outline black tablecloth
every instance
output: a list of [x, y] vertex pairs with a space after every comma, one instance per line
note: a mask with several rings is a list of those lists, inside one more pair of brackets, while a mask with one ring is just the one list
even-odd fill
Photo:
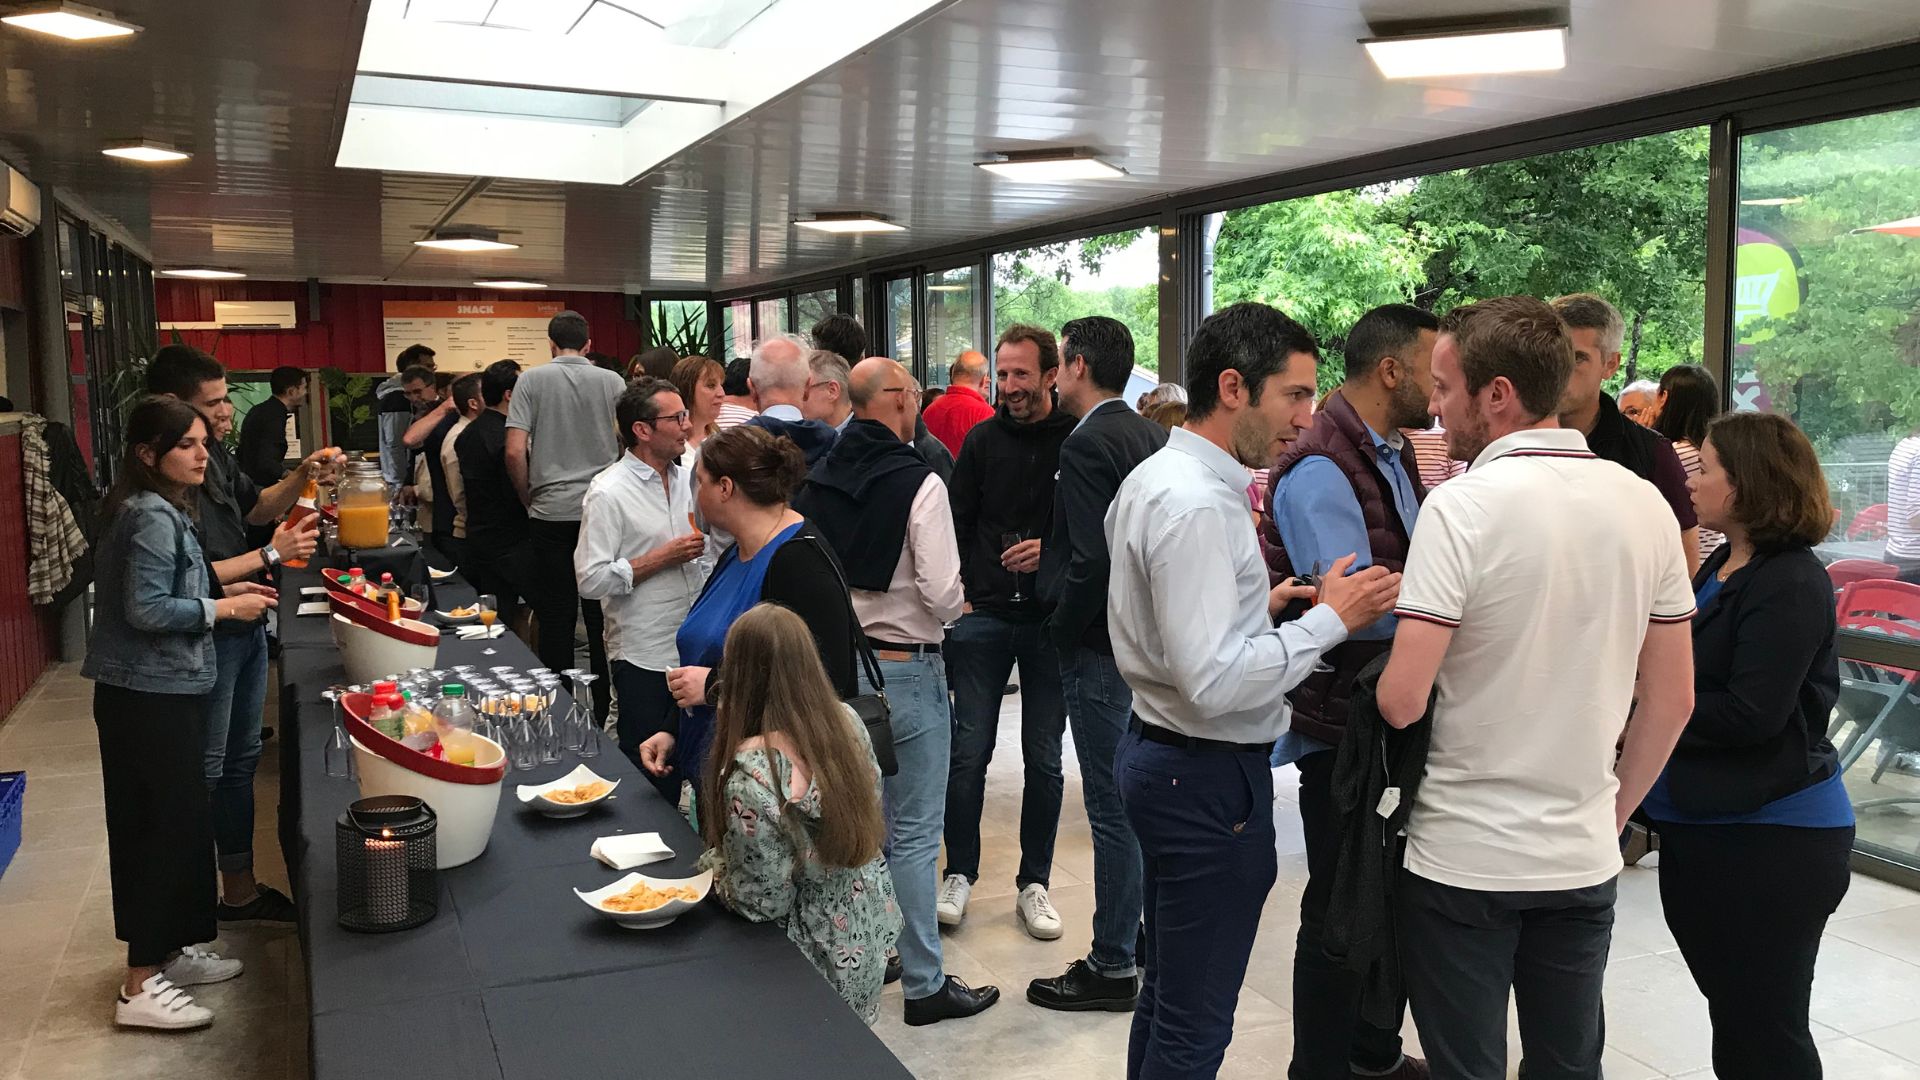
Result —
[[[332, 720], [321, 690], [345, 680], [324, 616], [292, 617], [301, 587], [319, 584], [316, 570], [289, 570], [283, 588], [280, 719], [283, 734], [282, 835], [298, 899], [310, 989], [312, 1073], [317, 1080], [385, 1076], [554, 1080], [559, 1077], [911, 1076], [775, 926], [745, 922], [710, 902], [658, 931], [625, 931], [592, 911], [571, 893], [603, 886], [621, 875], [588, 855], [593, 839], [607, 834], [658, 831], [677, 854], [642, 870], [665, 878], [691, 874], [702, 847], [696, 835], [607, 738], [590, 768], [621, 783], [617, 796], [582, 818], [555, 821], [525, 810], [511, 794], [515, 784], [553, 780], [576, 766], [578, 758], [509, 773], [488, 849], [472, 863], [441, 873], [439, 915], [416, 930], [374, 935], [348, 933], [336, 924], [334, 820], [359, 793], [354, 783], [325, 776], [323, 758]], [[537, 667], [533, 653], [511, 633], [487, 643], [443, 637], [438, 665]], [[441, 608], [470, 601], [472, 590], [455, 578], [439, 584]]]

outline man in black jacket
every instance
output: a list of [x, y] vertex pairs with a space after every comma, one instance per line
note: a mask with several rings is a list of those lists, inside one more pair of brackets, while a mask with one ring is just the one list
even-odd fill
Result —
[[941, 924], [959, 925], [978, 869], [985, 776], [993, 751], [1003, 690], [1017, 660], [1021, 674], [1024, 778], [1016, 910], [1029, 933], [1040, 939], [1056, 939], [1063, 929], [1047, 893], [1063, 789], [1062, 749], [1065, 721], [1058, 656], [1043, 626], [1048, 611], [1035, 581], [1050, 515], [1061, 446], [1077, 421], [1053, 405], [1060, 353], [1052, 332], [1018, 323], [1002, 332], [997, 349], [999, 414], [969, 432], [953, 475], [951, 502], [969, 611], [950, 631], [946, 655], [955, 698], [951, 765], [946, 800], [945, 831], [948, 861], [937, 907]]
[[287, 420], [307, 399], [305, 372], [294, 366], [278, 366], [270, 374], [271, 396], [251, 408], [241, 425], [238, 455], [240, 467], [259, 487], [266, 488], [278, 483], [286, 474], [285, 461], [289, 446], [285, 431]]
[[1060, 449], [1051, 538], [1043, 551], [1040, 572], [1041, 596], [1055, 606], [1046, 626], [1060, 658], [1062, 683], [1093, 841], [1095, 904], [1092, 950], [1058, 977], [1031, 981], [1027, 998], [1040, 1007], [1068, 1011], [1132, 1011], [1138, 992], [1138, 958], [1134, 955], [1141, 914], [1142, 858], [1114, 781], [1114, 753], [1131, 716], [1132, 694], [1118, 671], [1106, 622], [1109, 556], [1104, 529], [1105, 516], [1123, 479], [1141, 462], [1166, 445], [1167, 430], [1137, 414], [1120, 397], [1133, 370], [1134, 344], [1126, 325], [1110, 317], [1094, 316], [1068, 322], [1063, 329], [1059, 386], [1061, 407], [1081, 418]]

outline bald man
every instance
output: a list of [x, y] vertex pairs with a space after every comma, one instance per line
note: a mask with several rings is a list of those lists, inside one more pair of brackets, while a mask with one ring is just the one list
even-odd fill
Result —
[[927, 408], [924, 418], [926, 427], [957, 457], [967, 434], [976, 425], [994, 415], [993, 406], [986, 400], [985, 391], [990, 374], [990, 363], [982, 353], [970, 350], [960, 354], [950, 367], [948, 391]]
[[889, 817], [886, 849], [904, 922], [899, 943], [907, 1024], [917, 1026], [976, 1014], [998, 1001], [997, 988], [972, 988], [944, 972], [935, 906], [937, 859], [943, 827], [951, 732], [946, 676], [941, 654], [945, 624], [959, 618], [963, 601], [957, 542], [945, 486], [912, 446], [919, 402], [907, 370], [889, 358], [868, 358], [853, 367], [847, 378], [853, 416], [833, 447], [812, 470], [794, 505], [832, 546], [845, 572], [861, 629], [874, 652], [888, 693], [897, 772], [884, 780]]

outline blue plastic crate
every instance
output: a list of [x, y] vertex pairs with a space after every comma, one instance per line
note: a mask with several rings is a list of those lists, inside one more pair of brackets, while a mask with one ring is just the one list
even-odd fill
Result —
[[4, 873], [21, 842], [24, 811], [24, 797], [27, 775], [23, 772], [0, 773], [0, 876]]

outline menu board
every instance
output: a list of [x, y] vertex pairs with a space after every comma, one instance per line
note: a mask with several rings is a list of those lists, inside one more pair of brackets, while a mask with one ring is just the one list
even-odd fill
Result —
[[434, 350], [437, 370], [459, 372], [478, 371], [497, 360], [514, 359], [524, 367], [547, 362], [551, 356], [547, 332], [549, 319], [565, 309], [560, 302], [480, 301], [388, 301], [382, 302], [386, 359], [390, 367], [403, 348], [420, 343]]

